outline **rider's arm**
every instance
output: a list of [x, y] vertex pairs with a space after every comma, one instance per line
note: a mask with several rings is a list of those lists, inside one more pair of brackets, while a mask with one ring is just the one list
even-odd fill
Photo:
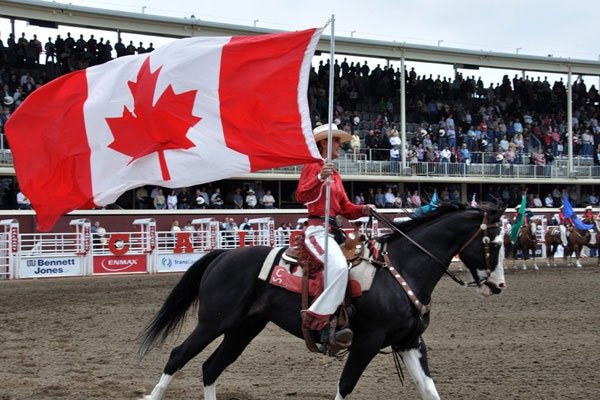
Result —
[[298, 202], [305, 204], [314, 201], [320, 196], [324, 180], [321, 180], [319, 175], [322, 168], [322, 163], [312, 163], [304, 166], [301, 173], [296, 193], [296, 198]]

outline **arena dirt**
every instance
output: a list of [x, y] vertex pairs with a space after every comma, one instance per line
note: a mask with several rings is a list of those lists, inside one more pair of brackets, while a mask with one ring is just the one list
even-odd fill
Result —
[[[445, 399], [594, 399], [600, 391], [600, 268], [593, 262], [579, 269], [572, 267], [544, 267], [539, 271], [507, 271], [508, 288], [502, 295], [486, 300], [444, 278], [435, 291], [431, 326], [424, 336], [428, 345], [430, 365], [440, 395]], [[136, 358], [137, 338], [177, 281], [180, 275], [130, 276], [12, 281], [0, 281], [0, 400], [70, 399], [134, 399], [150, 392], [158, 380], [171, 348], [181, 341], [181, 336], [154, 350], [141, 361]], [[218, 381], [219, 400], [333, 399], [344, 360], [329, 359], [325, 365], [322, 358], [307, 351], [302, 342], [270, 324]], [[419, 399], [414, 383], [407, 377], [403, 387], [397, 379], [391, 355], [379, 355], [366, 370], [350, 399]], [[168, 399], [202, 399], [201, 365], [215, 347], [215, 343], [186, 366], [174, 379], [167, 394]], [[186, 335], [196, 322], [194, 316], [186, 323], [182, 335]]]

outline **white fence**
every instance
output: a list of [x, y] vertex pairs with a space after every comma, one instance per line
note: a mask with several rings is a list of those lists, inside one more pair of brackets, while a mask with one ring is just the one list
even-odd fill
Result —
[[[253, 230], [222, 230], [219, 222], [212, 218], [205, 218], [192, 221], [192, 229], [177, 232], [157, 231], [155, 221], [150, 218], [133, 221], [134, 230], [129, 232], [109, 232], [93, 233], [88, 219], [72, 220], [73, 231], [64, 233], [20, 234], [17, 220], [0, 220], [0, 279], [56, 277], [141, 273], [181, 272], [186, 270], [197, 260], [211, 250], [253, 246], [287, 246], [301, 230], [275, 230], [273, 218], [262, 218], [250, 220]], [[365, 217], [350, 223], [361, 223], [360, 232], [374, 238], [389, 232], [387, 228], [379, 228], [376, 221], [367, 230]], [[537, 256], [545, 257], [544, 237], [547, 227], [546, 217], [535, 217], [538, 223], [537, 236], [539, 245]], [[509, 220], [502, 218], [503, 226], [507, 227]], [[304, 221], [298, 220], [299, 226]]]
[[133, 223], [137, 230], [128, 232], [92, 232], [90, 220], [80, 219], [71, 221], [73, 232], [20, 234], [17, 220], [8, 220], [0, 221], [0, 279], [59, 277], [115, 274], [177, 272], [186, 270], [206, 253], [215, 249], [230, 249], [245, 246], [286, 246], [289, 242], [291, 232], [275, 232], [273, 218], [261, 218], [250, 221], [254, 230], [221, 230], [219, 222], [211, 218], [196, 219], [192, 221], [193, 229], [175, 232], [167, 231], [157, 231], [155, 221], [149, 218], [136, 220]]

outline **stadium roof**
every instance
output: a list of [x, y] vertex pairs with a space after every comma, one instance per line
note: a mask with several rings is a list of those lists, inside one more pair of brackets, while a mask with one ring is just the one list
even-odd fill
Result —
[[[0, 17], [24, 20], [34, 25], [49, 26], [64, 25], [177, 38], [196, 36], [218, 36], [245, 35], [280, 32], [270, 29], [205, 21], [193, 18], [184, 18], [164, 17], [146, 14], [100, 9], [52, 2], [29, 0], [0, 0]], [[371, 40], [336, 36], [335, 45], [336, 54], [343, 55], [379, 58], [394, 60], [418, 61], [453, 65], [459, 68], [475, 68], [480, 67], [554, 73], [568, 73], [586, 75], [600, 75], [600, 61], [552, 57], [531, 56], [487, 51], [479, 51], [435, 46], [419, 45], [402, 42]], [[330, 48], [330, 37], [324, 34], [317, 49], [328, 53]]]

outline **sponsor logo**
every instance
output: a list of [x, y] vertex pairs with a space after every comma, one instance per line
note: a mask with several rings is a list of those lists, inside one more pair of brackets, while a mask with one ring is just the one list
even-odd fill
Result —
[[65, 259], [55, 260], [35, 259], [27, 259], [27, 267], [41, 267], [64, 266], [75, 266], [75, 259]]
[[10, 233], [11, 237], [11, 248], [12, 252], [16, 253], [18, 250], [18, 229], [15, 227], [11, 227]]
[[78, 266], [75, 258], [69, 258], [67, 259], [27, 259], [25, 264], [29, 269], [28, 276], [45, 275], [53, 275], [71, 273], [73, 272], [72, 267]]
[[107, 270], [112, 271], [118, 271], [128, 269], [129, 267], [138, 265], [138, 259], [131, 259], [127, 258], [125, 259], [103, 259], [101, 263], [101, 267]]
[[175, 259], [167, 257], [162, 257], [161, 261], [161, 265], [166, 268], [170, 268], [182, 266], [191, 266], [195, 261], [196, 260], [190, 259]]
[[52, 274], [60, 274], [64, 273], [64, 269], [62, 268], [38, 268], [32, 272], [37, 275]]
[[98, 256], [94, 257], [94, 273], [110, 273], [133, 272], [145, 272], [147, 267], [146, 255], [132, 255], [130, 256]]

